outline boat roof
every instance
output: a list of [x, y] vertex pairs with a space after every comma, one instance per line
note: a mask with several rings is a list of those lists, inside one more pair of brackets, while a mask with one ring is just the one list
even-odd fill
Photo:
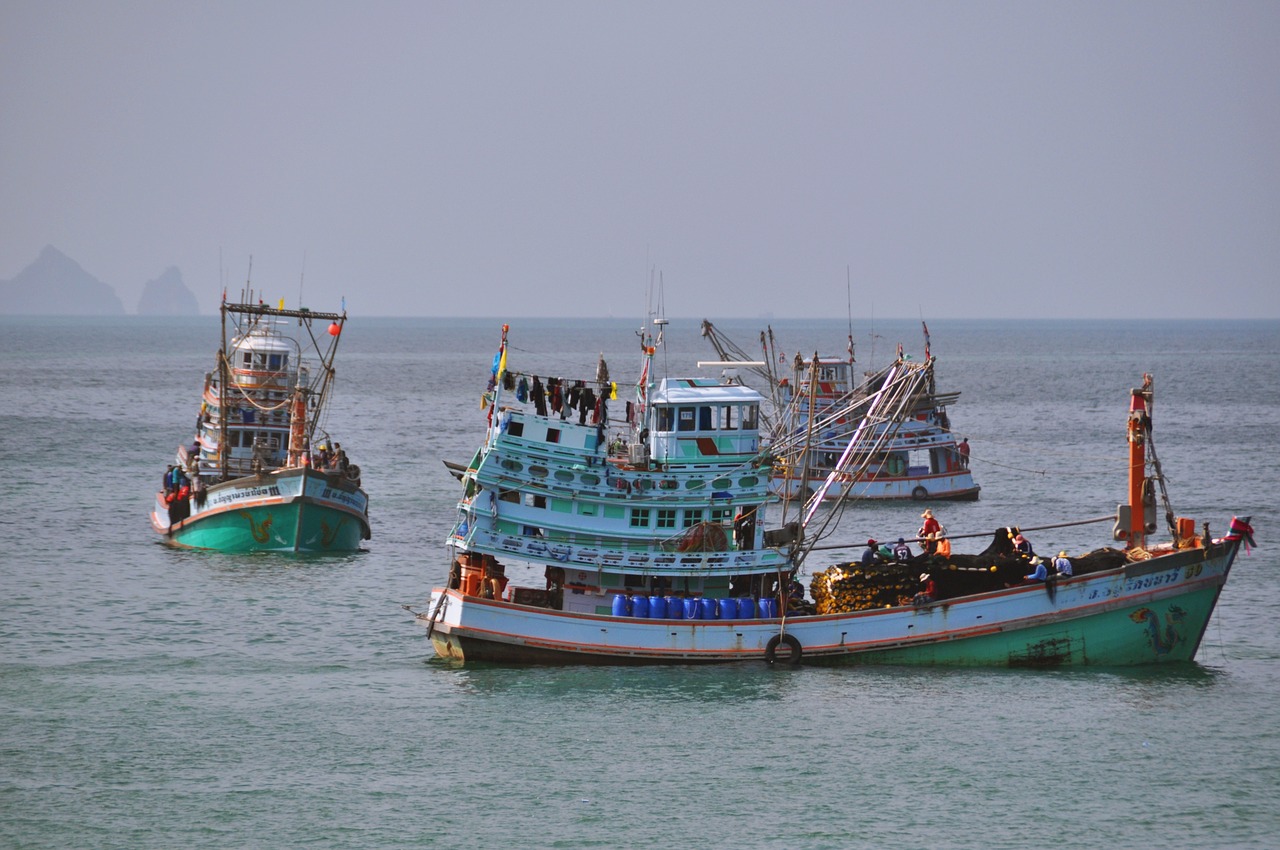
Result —
[[653, 404], [690, 404], [740, 403], [757, 404], [763, 402], [763, 396], [752, 388], [741, 385], [725, 385], [711, 379], [701, 378], [664, 378], [652, 397]]

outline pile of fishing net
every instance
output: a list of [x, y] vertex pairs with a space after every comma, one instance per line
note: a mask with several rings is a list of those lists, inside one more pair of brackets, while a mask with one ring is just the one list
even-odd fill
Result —
[[[909, 559], [864, 565], [854, 561], [838, 564], [814, 575], [809, 591], [819, 614], [844, 613], [911, 604], [914, 595], [922, 590], [921, 574], [928, 574], [935, 584], [937, 601], [993, 591], [1026, 584], [1026, 576], [1034, 571], [1037, 560], [1012, 553], [1008, 529], [999, 529], [990, 547], [979, 554], [955, 554], [945, 558], [920, 554]], [[1070, 558], [1075, 576], [1117, 568], [1131, 559], [1125, 552], [1112, 548], [1103, 548]]]

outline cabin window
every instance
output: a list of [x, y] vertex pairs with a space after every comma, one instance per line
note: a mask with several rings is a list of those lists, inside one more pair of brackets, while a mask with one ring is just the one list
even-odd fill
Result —
[[709, 406], [698, 407], [699, 415], [699, 430], [706, 431], [713, 430], [715, 426], [713, 415], [713, 408]]
[[684, 512], [682, 528], [690, 528], [701, 523], [703, 519], [704, 514], [702, 509], [688, 509]]
[[561, 431], [558, 429], [548, 429], [547, 433], [546, 442], [554, 444], [559, 443]]
[[683, 432], [695, 430], [695, 408], [685, 408], [683, 407], [678, 409], [678, 430]]
[[720, 430], [734, 430], [734, 406], [722, 406], [720, 409]]
[[746, 430], [756, 430], [758, 427], [758, 405], [746, 405], [742, 409], [742, 428]]
[[252, 364], [252, 352], [244, 352], [242, 356], [242, 363], [245, 368], [251, 368]]
[[508, 435], [514, 437], [523, 437], [523, 421], [511, 420], [508, 424], [507, 431]]
[[273, 371], [279, 371], [282, 367], [282, 355], [278, 353], [269, 354], [268, 361], [268, 368]]
[[673, 408], [659, 408], [657, 411], [657, 423], [656, 428], [658, 431], [669, 432], [674, 430], [674, 422], [675, 412]]
[[727, 524], [730, 520], [732, 516], [732, 508], [711, 508], [709, 514], [711, 523]]
[[646, 508], [632, 508], [630, 511], [630, 527], [635, 528], [648, 528], [650, 521], [650, 509]]
[[657, 509], [656, 527], [660, 529], [674, 529], [676, 522], [676, 509]]

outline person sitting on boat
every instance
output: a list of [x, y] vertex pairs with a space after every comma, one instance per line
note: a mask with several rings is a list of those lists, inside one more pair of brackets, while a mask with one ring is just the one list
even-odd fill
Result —
[[1032, 573], [1024, 576], [1025, 580], [1031, 582], [1042, 582], [1047, 580], [1049, 576], [1045, 560], [1037, 557], [1032, 559], [1032, 563], [1035, 568]]
[[1066, 551], [1064, 550], [1059, 552], [1053, 563], [1054, 569], [1058, 575], [1069, 577], [1073, 575], [1073, 566], [1067, 555]]
[[952, 548], [949, 539], [944, 536], [943, 532], [939, 531], [932, 535], [933, 555], [940, 558], [949, 558], [952, 553]]
[[1031, 544], [1019, 531], [1013, 538], [1013, 546], [1015, 555], [1021, 557], [1030, 558], [1034, 557], [1034, 552]]
[[863, 553], [860, 562], [862, 566], [869, 566], [880, 562], [880, 556], [877, 541], [873, 538], [867, 540], [867, 547]]
[[926, 509], [921, 515], [923, 520], [921, 528], [917, 532], [918, 537], [925, 539], [924, 550], [926, 554], [934, 554], [929, 538], [933, 535], [941, 532], [941, 524], [934, 516], [930, 509]]
[[793, 613], [797, 613], [802, 611], [804, 603], [804, 586], [793, 576], [790, 581], [788, 586], [787, 605], [788, 612]]
[[920, 578], [921, 590], [913, 597], [913, 605], [918, 607], [935, 601], [937, 593], [936, 584], [929, 573], [921, 573]]
[[892, 550], [894, 559], [901, 562], [907, 562], [913, 557], [913, 553], [903, 537], [899, 537]]

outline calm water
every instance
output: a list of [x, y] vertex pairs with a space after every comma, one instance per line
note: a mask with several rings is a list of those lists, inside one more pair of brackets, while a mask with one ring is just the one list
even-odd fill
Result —
[[[1280, 592], [1277, 569], [1280, 322], [1173, 322], [1134, 331], [1118, 323], [932, 322], [941, 388], [962, 391], [951, 420], [971, 441], [982, 500], [938, 510], [953, 534], [1109, 514], [1124, 491], [1126, 393], [1149, 371], [1156, 376], [1155, 435], [1176, 511], [1223, 531], [1232, 514], [1253, 515], [1262, 549], [1240, 557], [1195, 665], [1136, 671], [773, 670], [755, 664], [708, 668], [453, 668], [440, 664], [402, 604], [420, 605], [447, 570], [442, 546], [456, 490], [440, 460], [468, 458], [484, 426], [478, 403], [499, 334], [499, 321], [362, 319], [354, 316], [339, 354], [339, 386], [329, 428], [363, 469], [372, 504], [373, 539], [356, 555], [316, 559], [183, 553], [157, 544], [146, 521], [150, 498], [178, 442], [191, 436], [201, 380], [218, 342], [217, 320], [0, 320], [0, 810], [0, 848], [790, 847], [1274, 847], [1280, 824]], [[617, 381], [634, 379], [636, 321], [512, 321], [512, 368], [586, 378], [603, 352]], [[897, 536], [919, 526], [916, 507], [880, 505], [850, 512], [836, 540]], [[774, 322], [786, 354], [843, 351], [845, 321]], [[672, 320], [665, 366], [674, 374], [715, 356], [691, 320]], [[918, 324], [879, 321], [874, 357], [866, 326], [857, 327], [859, 361], [881, 364], [898, 340], [919, 352]], [[1040, 551], [1091, 548], [1106, 543], [1107, 525], [1035, 534]], [[717, 322], [741, 346], [752, 350], [760, 322]]]

